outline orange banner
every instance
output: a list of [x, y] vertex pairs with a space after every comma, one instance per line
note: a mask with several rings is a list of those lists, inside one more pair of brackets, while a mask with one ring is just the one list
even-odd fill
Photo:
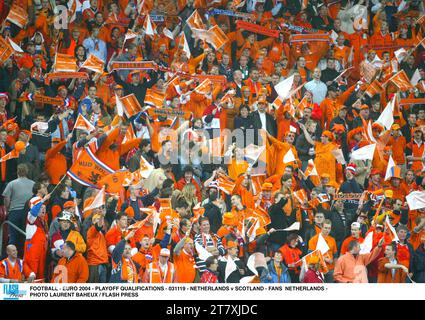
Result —
[[131, 62], [133, 61], [118, 62], [116, 61], [111, 63], [111, 70], [148, 70], [153, 69], [157, 70], [158, 66], [154, 61], [137, 61]]
[[121, 98], [121, 102], [122, 102], [124, 107], [124, 111], [127, 117], [129, 118], [143, 110], [139, 103], [135, 95], [133, 94], [131, 94]]
[[278, 30], [274, 30], [252, 23], [247, 22], [240, 20], [239, 19], [236, 23], [238, 29], [243, 29], [252, 32], [268, 36], [269, 37], [279, 38], [279, 32]]
[[45, 79], [45, 83], [49, 85], [51, 80], [60, 79], [69, 79], [71, 78], [84, 79], [88, 80], [88, 74], [84, 72], [53, 72], [55, 73], [50, 73], [46, 74]]
[[10, 21], [21, 28], [23, 28], [26, 24], [28, 20], [28, 14], [25, 9], [16, 4], [13, 4], [6, 19]]

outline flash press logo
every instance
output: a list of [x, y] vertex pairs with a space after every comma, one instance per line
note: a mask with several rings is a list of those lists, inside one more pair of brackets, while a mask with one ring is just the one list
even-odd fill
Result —
[[23, 298], [26, 294], [26, 291], [24, 290], [19, 290], [19, 284], [4, 284], [3, 287], [4, 300], [19, 300], [19, 298]]

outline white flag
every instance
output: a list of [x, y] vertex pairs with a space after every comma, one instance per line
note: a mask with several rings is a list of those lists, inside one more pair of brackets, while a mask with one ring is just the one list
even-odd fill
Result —
[[286, 163], [290, 163], [296, 161], [296, 159], [293, 153], [293, 152], [291, 147], [285, 155], [283, 159], [283, 162]]
[[376, 144], [372, 144], [365, 146], [356, 150], [352, 152], [351, 157], [352, 160], [372, 160], [373, 158], [376, 146]]
[[285, 229], [282, 230], [286, 231], [296, 231], [300, 230], [300, 222], [294, 222], [291, 226]]
[[419, 74], [419, 69], [417, 68], [413, 75], [411, 79], [411, 84], [414, 86], [416, 86], [421, 79], [420, 72]]
[[256, 277], [256, 275], [252, 275], [254, 276], [247, 276], [240, 279], [239, 283], [243, 284], [247, 284], [252, 282]]
[[372, 142], [377, 143], [377, 142], [374, 136], [373, 137], [372, 123], [370, 119], [368, 122], [367, 135], [368, 133], [369, 138]]
[[144, 25], [145, 29], [146, 36], [147, 35], [152, 36], [156, 33], [155, 32], [152, 25], [150, 18], [150, 17], [148, 14], [146, 17], [145, 27]]
[[386, 171], [385, 180], [386, 181], [390, 179], [393, 175], [392, 172], [392, 170], [396, 165], [391, 155], [390, 155]]
[[414, 191], [412, 192], [406, 196], [406, 200], [410, 210], [416, 210], [425, 208], [425, 191]]
[[122, 102], [120, 98], [116, 93], [115, 95], [116, 99], [116, 103], [117, 113], [120, 117], [123, 117], [124, 113], [124, 107]]
[[196, 243], [195, 244], [195, 248], [198, 254], [199, 259], [203, 260], [204, 261], [211, 256], [213, 255], [209, 252], [203, 247], [200, 244]]
[[330, 36], [333, 41], [333, 43], [336, 45], [337, 44], [338, 34], [333, 30], [332, 29]]
[[400, 242], [400, 241], [397, 234], [395, 229], [392, 225], [389, 219], [389, 217], [387, 214], [385, 223], [387, 227], [388, 228], [389, 228], [393, 236], [393, 241]]
[[181, 37], [179, 45], [183, 46], [183, 50], [186, 54], [187, 58], [190, 58], [191, 55], [189, 46], [186, 38], [184, 32], [182, 32], [182, 37]]
[[23, 53], [24, 52], [22, 48], [17, 44], [13, 41], [12, 42], [11, 38], [8, 38], [9, 41], [11, 46], [12, 46], [13, 50], [19, 53]]
[[373, 247], [373, 231], [369, 233], [364, 240], [364, 242], [360, 244], [360, 254], [366, 254], [370, 253]]
[[401, 63], [407, 55], [409, 53], [403, 48], [401, 48], [397, 50], [394, 53], [394, 54], [399, 64], [400, 63]]
[[291, 90], [293, 83], [294, 79], [294, 75], [291, 76], [284, 80], [279, 83], [274, 87], [279, 96], [280, 97], [284, 100], [288, 98], [289, 98], [289, 94]]
[[318, 240], [316, 248], [316, 250], [319, 250], [323, 255], [327, 253], [330, 249], [327, 243], [323, 237], [321, 233], [319, 233]]
[[228, 255], [225, 271], [225, 281], [227, 284], [227, 280], [228, 278], [232, 273], [238, 269], [236, 264], [233, 259], [229, 256]]
[[385, 127], [388, 130], [390, 130], [392, 125], [393, 125], [394, 121], [393, 113], [394, 109], [395, 99], [395, 95], [388, 103], [386, 107], [379, 117], [376, 121], [378, 123]]
[[258, 276], [258, 272], [255, 267], [255, 263], [256, 257], [255, 253], [248, 258], [247, 265], [247, 267], [251, 272], [257, 276]]
[[85, 212], [89, 210], [95, 209], [101, 207], [105, 205], [105, 186], [103, 186], [101, 190], [98, 192], [94, 198], [93, 202], [87, 207], [82, 210]]
[[141, 174], [142, 178], [147, 179], [151, 174], [154, 171], [155, 167], [148, 162], [143, 156], [141, 156], [140, 161], [140, 176]]
[[253, 144], [249, 144], [245, 149], [243, 149], [246, 160], [247, 159], [254, 163], [257, 161], [264, 151], [266, 147], [264, 146], [262, 146], [260, 147]]
[[173, 40], [174, 40], [174, 36], [172, 32], [167, 28], [164, 28], [163, 31], [164, 35]]

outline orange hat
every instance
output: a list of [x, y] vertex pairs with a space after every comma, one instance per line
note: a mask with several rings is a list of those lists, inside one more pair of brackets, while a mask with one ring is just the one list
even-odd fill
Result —
[[369, 106], [365, 104], [363, 104], [362, 106], [361, 104], [360, 110], [370, 109], [369, 108]]
[[17, 141], [15, 144], [14, 148], [18, 153], [24, 149], [25, 149], [26, 146], [24, 142], [20, 141]]
[[334, 137], [333, 133], [330, 131], [326, 130], [322, 133], [323, 134], [321, 135], [326, 137], [332, 141], [333, 141]]
[[237, 224], [237, 220], [236, 222], [235, 215], [231, 212], [227, 212], [223, 215], [222, 223], [223, 225], [236, 226]]
[[324, 173], [322, 174], [321, 174], [320, 178], [323, 179], [330, 179], [330, 175], [328, 173]]
[[363, 129], [362, 127], [358, 127], [348, 132], [347, 141], [353, 140], [354, 136], [358, 134], [361, 134]]
[[59, 91], [64, 89], [67, 90], [66, 86], [64, 85], [62, 85], [58, 87], [57, 91], [59, 92]]
[[314, 265], [319, 263], [319, 257], [314, 255], [313, 255], [309, 257], [308, 260], [308, 264], [314, 264]]
[[391, 126], [391, 130], [400, 130], [400, 125], [396, 124], [394, 124]]
[[370, 176], [377, 175], [379, 174], [380, 176], [380, 171], [377, 169], [372, 169], [370, 173]]
[[375, 121], [372, 125], [372, 130], [379, 130], [377, 131], [382, 132], [384, 129], [384, 127], [380, 124], [376, 122]]
[[338, 124], [334, 124], [331, 130], [335, 132], [336, 133], [341, 133], [345, 132], [345, 128], [344, 125]]
[[226, 249], [234, 248], [238, 247], [238, 244], [236, 242], [232, 241], [228, 241], [226, 244]]
[[5, 127], [8, 132], [10, 132], [17, 129], [18, 127], [18, 125], [16, 123], [12, 122], [5, 125], [4, 123], [4, 125]]
[[393, 191], [389, 189], [387, 190], [385, 190], [384, 193], [385, 198], [393, 198]]
[[21, 130], [21, 132], [25, 133], [28, 137], [30, 140], [32, 137], [32, 132], [28, 130]]
[[257, 101], [259, 103], [266, 103], [267, 101], [266, 102], [266, 97], [263, 95], [259, 96], [259, 97]]
[[270, 191], [274, 188], [273, 187], [272, 183], [266, 182], [267, 183], [263, 183], [262, 186], [262, 191]]
[[133, 218], [134, 218], [134, 209], [130, 206], [128, 206], [124, 211], [128, 217]]
[[98, 120], [96, 124], [97, 127], [101, 128], [105, 127], [105, 124], [100, 120]]
[[75, 205], [73, 201], [66, 201], [63, 206], [64, 209], [69, 208], [73, 208]]
[[114, 88], [115, 90], [122, 89], [123, 89], [123, 86], [119, 84], [116, 84]]

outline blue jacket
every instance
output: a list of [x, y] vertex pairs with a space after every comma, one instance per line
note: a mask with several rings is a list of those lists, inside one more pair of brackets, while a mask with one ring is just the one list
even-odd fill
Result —
[[281, 264], [282, 272], [279, 280], [274, 264], [274, 262], [272, 259], [268, 264], [268, 271], [264, 272], [261, 276], [261, 283], [291, 283], [291, 280], [288, 272], [288, 268], [282, 263]]

